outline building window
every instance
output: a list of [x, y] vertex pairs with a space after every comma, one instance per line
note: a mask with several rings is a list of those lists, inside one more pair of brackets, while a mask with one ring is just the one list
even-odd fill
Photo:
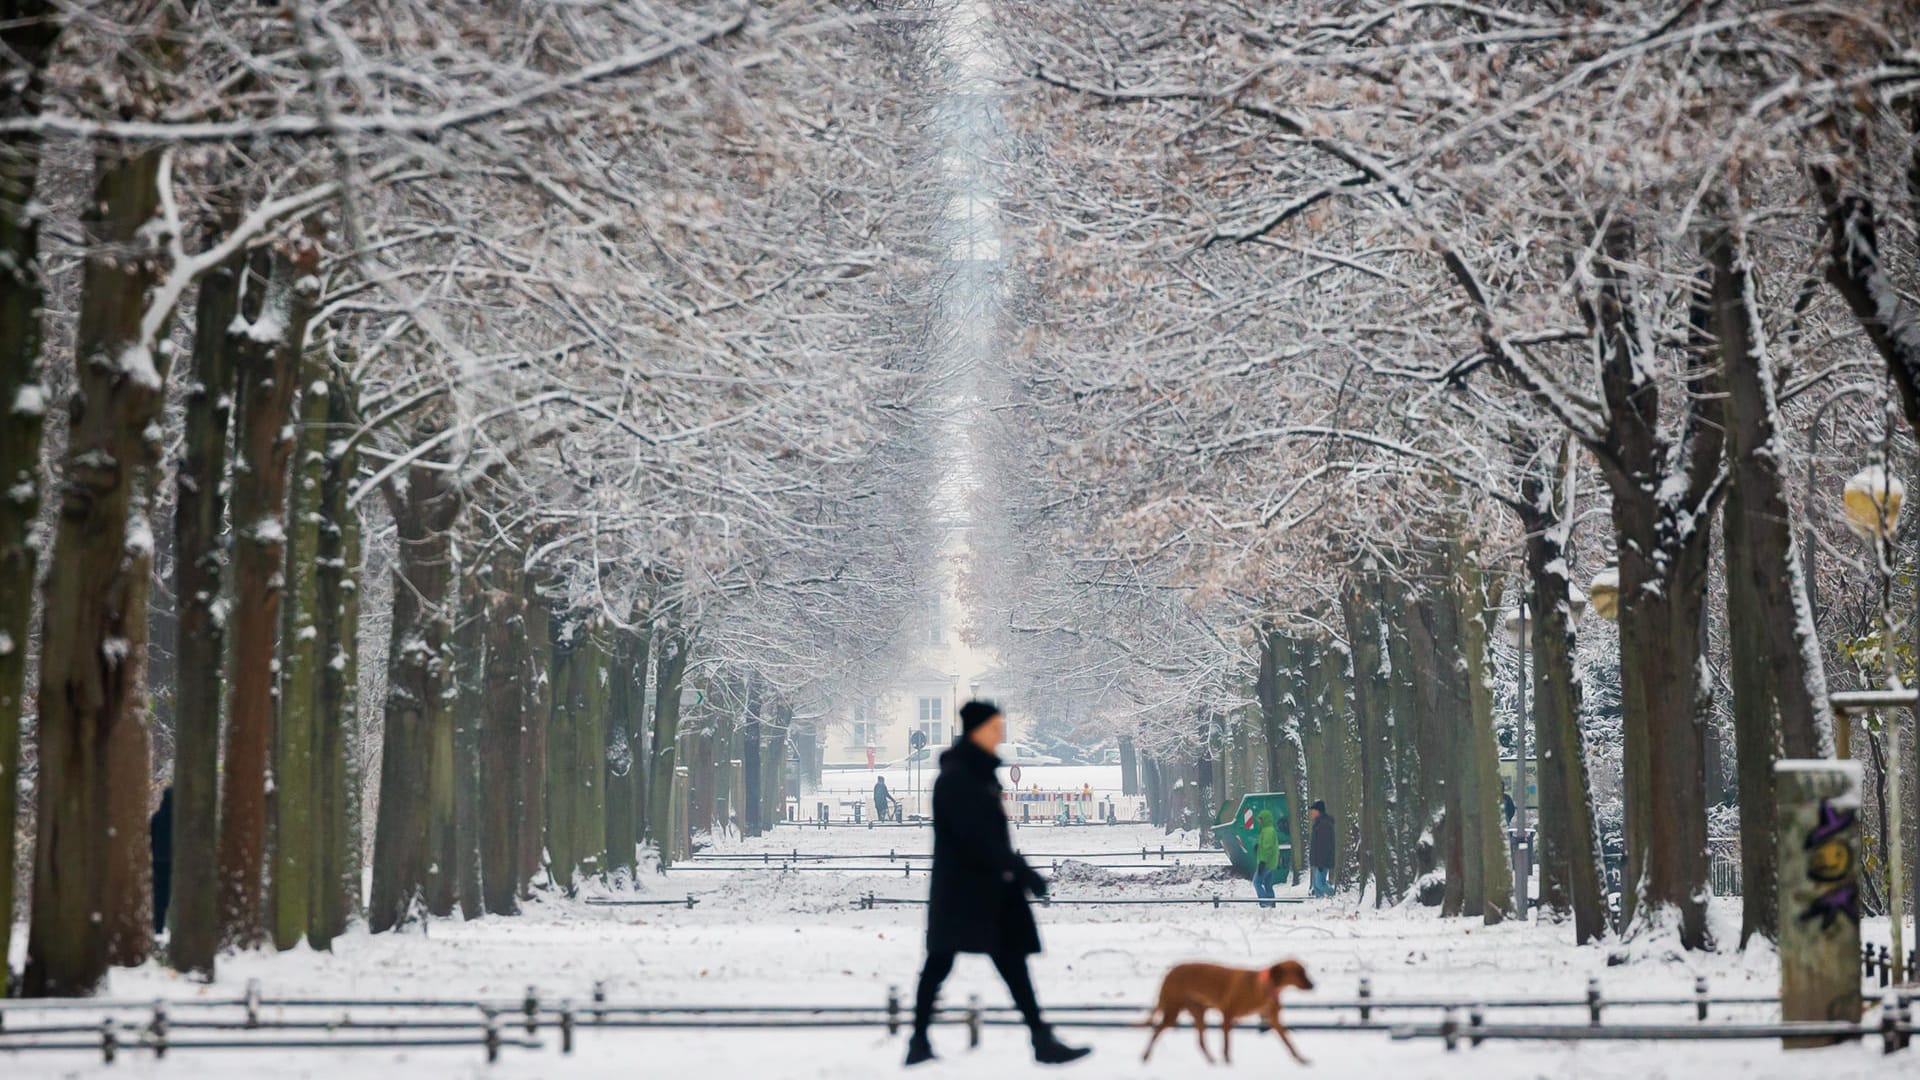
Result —
[[942, 698], [937, 697], [924, 697], [919, 699], [918, 722], [918, 730], [926, 735], [929, 747], [937, 747], [943, 744], [944, 715]]

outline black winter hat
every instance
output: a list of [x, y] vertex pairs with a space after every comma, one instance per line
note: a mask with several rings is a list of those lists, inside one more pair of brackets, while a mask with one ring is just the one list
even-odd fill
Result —
[[975, 700], [966, 703], [959, 710], [963, 733], [969, 733], [988, 722], [994, 717], [1001, 714], [1001, 708], [989, 701]]
[[1326, 806], [1323, 800], [1316, 800], [1311, 804], [1310, 809], [1319, 811], [1326, 814]]

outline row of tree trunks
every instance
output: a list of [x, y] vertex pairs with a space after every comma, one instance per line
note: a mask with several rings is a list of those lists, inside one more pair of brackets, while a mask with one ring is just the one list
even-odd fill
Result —
[[[31, 532], [40, 512], [40, 460], [46, 405], [42, 373], [44, 286], [38, 248], [40, 214], [34, 209], [42, 149], [39, 136], [29, 131], [0, 136], [0, 970], [9, 954], [14, 904], [16, 794], [19, 789], [20, 733], [27, 668], [27, 645], [38, 559]], [[0, 96], [0, 120], [22, 119], [39, 113], [46, 65], [61, 26], [45, 0], [15, 0], [0, 19], [0, 49], [16, 66]]]
[[110, 962], [139, 963], [150, 949], [149, 874], [145, 826], [149, 781], [143, 674], [153, 540], [146, 516], [150, 474], [158, 459], [167, 353], [153, 349], [143, 333], [147, 296], [157, 279], [156, 231], [149, 228], [158, 207], [159, 149], [133, 152], [109, 143], [96, 149], [94, 190], [81, 217], [86, 241], [76, 333], [76, 375], [45, 594], [38, 702], [39, 773], [34, 881], [25, 988], [30, 995], [85, 995], [98, 987]]
[[293, 446], [293, 410], [307, 323], [319, 298], [318, 249], [304, 244], [291, 253], [275, 252], [267, 293], [258, 318], [242, 332], [236, 355], [240, 410], [233, 484], [234, 580], [231, 692], [222, 773], [219, 862], [221, 939], [231, 947], [249, 948], [264, 939], [263, 872], [268, 837], [267, 764], [275, 723], [275, 659], [287, 562], [287, 490]]

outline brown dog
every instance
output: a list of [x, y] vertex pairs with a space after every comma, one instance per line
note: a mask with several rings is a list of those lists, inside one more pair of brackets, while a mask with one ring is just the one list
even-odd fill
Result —
[[1200, 1048], [1210, 1064], [1215, 1061], [1204, 1040], [1208, 1009], [1220, 1011], [1223, 1058], [1230, 1064], [1230, 1034], [1237, 1020], [1258, 1014], [1277, 1033], [1296, 1061], [1303, 1065], [1308, 1063], [1294, 1045], [1280, 1018], [1279, 990], [1285, 986], [1310, 991], [1314, 985], [1301, 964], [1291, 959], [1263, 969], [1248, 970], [1205, 963], [1183, 963], [1172, 968], [1164, 978], [1153, 1013], [1143, 1024], [1154, 1028], [1142, 1060], [1147, 1061], [1160, 1035], [1178, 1023], [1182, 1012], [1192, 1015]]

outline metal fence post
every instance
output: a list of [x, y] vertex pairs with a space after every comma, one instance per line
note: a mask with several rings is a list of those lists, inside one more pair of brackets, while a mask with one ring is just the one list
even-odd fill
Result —
[[540, 1005], [536, 986], [528, 985], [523, 1003], [526, 1033], [530, 1036], [537, 1034]]
[[1458, 1043], [1458, 1018], [1456, 1009], [1450, 1006], [1444, 1012], [1441, 1027], [1441, 1034], [1446, 1050], [1450, 1052], [1457, 1051]]
[[889, 1036], [897, 1035], [899, 1030], [900, 1006], [900, 998], [898, 986], [889, 986], [886, 1004], [886, 1022], [887, 1032]]
[[259, 1011], [261, 999], [261, 987], [258, 979], [249, 979], [245, 988], [244, 1000], [246, 1015], [246, 1027], [250, 1029], [259, 1027]]
[[1597, 977], [1590, 977], [1587, 984], [1586, 996], [1590, 1022], [1591, 1026], [1597, 1027], [1601, 1025], [1602, 999], [1599, 981]]
[[484, 1015], [484, 1023], [483, 1042], [486, 1052], [487, 1060], [489, 1064], [497, 1063], [500, 1054], [501, 1044], [501, 1037], [497, 1015], [491, 1010], [487, 1010]]
[[1697, 1019], [1702, 1022], [1707, 1021], [1710, 1001], [1708, 980], [1706, 976], [1698, 976], [1695, 981], [1695, 992]]
[[979, 1047], [981, 1032], [981, 1008], [979, 995], [975, 994], [969, 996], [966, 1017], [966, 1022], [968, 1033], [968, 1044], [970, 1049]]
[[117, 1048], [117, 1038], [111, 1016], [102, 1020], [100, 1036], [101, 1040], [101, 1049], [104, 1063], [111, 1064], [116, 1060]]
[[604, 1007], [607, 999], [605, 980], [600, 980], [593, 983], [592, 996], [594, 1004], [594, 1023], [603, 1025], [606, 1015]]
[[1358, 993], [1360, 1021], [1364, 1023], [1370, 1020], [1372, 991], [1370, 977], [1362, 976], [1359, 981]]
[[150, 1038], [152, 1042], [156, 1060], [164, 1059], [167, 1051], [168, 1027], [166, 1005], [164, 1001], [155, 1001], [153, 1017], [149, 1027]]
[[1483, 1041], [1480, 1031], [1484, 1023], [1484, 1012], [1478, 1006], [1470, 1011], [1469, 1018], [1470, 1046], [1477, 1049]]
[[560, 1026], [562, 1041], [562, 1053], [570, 1055], [574, 1050], [574, 1040], [575, 1016], [572, 1001], [564, 1001], [562, 1007], [560, 1021]]

